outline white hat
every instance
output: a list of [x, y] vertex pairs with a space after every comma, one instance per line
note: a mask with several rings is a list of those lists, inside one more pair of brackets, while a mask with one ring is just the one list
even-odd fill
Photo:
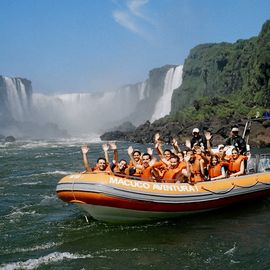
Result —
[[236, 127], [233, 127], [232, 130], [232, 132], [238, 132], [240, 130]]
[[218, 151], [220, 148], [224, 148], [224, 146], [225, 145], [221, 144], [219, 145], [218, 146]]
[[192, 132], [193, 133], [199, 133], [199, 129], [198, 128], [194, 128]]

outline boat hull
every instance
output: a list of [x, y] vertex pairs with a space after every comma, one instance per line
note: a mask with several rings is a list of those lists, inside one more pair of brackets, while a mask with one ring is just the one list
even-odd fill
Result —
[[57, 190], [58, 197], [66, 202], [78, 204], [93, 217], [96, 219], [109, 222], [137, 222], [155, 219], [160, 219], [176, 217], [183, 215], [206, 211], [237, 203], [254, 199], [270, 195], [270, 172], [266, 173], [261, 173], [223, 180], [199, 183], [192, 185], [186, 183], [180, 184], [155, 183], [126, 179], [105, 174], [76, 174], [65, 177], [58, 183]]

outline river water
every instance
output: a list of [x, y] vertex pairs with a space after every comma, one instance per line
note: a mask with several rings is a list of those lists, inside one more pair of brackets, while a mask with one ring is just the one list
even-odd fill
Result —
[[[131, 269], [270, 269], [270, 197], [224, 209], [177, 219], [138, 225], [112, 225], [93, 220], [91, 217], [85, 218], [84, 213], [76, 206], [65, 204], [56, 197], [55, 190], [58, 180], [70, 173], [83, 170], [80, 151], [80, 145], [85, 142], [90, 145], [90, 161], [92, 165], [101, 152], [101, 144], [75, 139], [59, 141], [20, 141], [10, 144], [0, 144], [0, 198], [1, 202], [0, 213], [0, 269]], [[119, 151], [120, 157], [126, 157], [127, 143], [119, 143]], [[143, 145], [135, 145], [135, 148], [143, 149]]]

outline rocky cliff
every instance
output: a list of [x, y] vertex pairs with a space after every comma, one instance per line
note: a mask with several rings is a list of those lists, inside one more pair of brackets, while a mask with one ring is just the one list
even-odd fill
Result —
[[[247, 119], [270, 109], [270, 19], [263, 26], [258, 36], [245, 40], [239, 40], [235, 43], [205, 44], [199, 45], [192, 49], [184, 64], [183, 71], [183, 80], [181, 86], [174, 91], [171, 102], [172, 108], [170, 116], [165, 117], [158, 120], [151, 124], [149, 121], [138, 127], [134, 132], [118, 133], [119, 139], [127, 140], [144, 143], [153, 141], [153, 137], [156, 132], [160, 132], [165, 141], [169, 142], [173, 136], [179, 138], [180, 142], [184, 142], [186, 137], [190, 137], [193, 128], [198, 126], [201, 130], [210, 129], [214, 135], [214, 144], [222, 143], [229, 134], [230, 129], [233, 124], [238, 124], [242, 131]], [[263, 119], [260, 121], [254, 122], [251, 131], [250, 142], [252, 146], [263, 147], [267, 146], [270, 147], [270, 135], [269, 120]], [[108, 141], [111, 137], [116, 138], [113, 133], [105, 133], [101, 138]]]
[[179, 88], [174, 91], [172, 99], [172, 109], [171, 113], [177, 117], [177, 113], [191, 106], [198, 111], [202, 106], [214, 103], [222, 105], [215, 108], [201, 111], [207, 116], [217, 115], [221, 117], [250, 114], [252, 116], [256, 110], [263, 110], [270, 106], [270, 20], [265, 22], [258, 36], [245, 40], [239, 40], [235, 43], [205, 44], [197, 46], [191, 50], [189, 55], [185, 61], [183, 71], [183, 82]]

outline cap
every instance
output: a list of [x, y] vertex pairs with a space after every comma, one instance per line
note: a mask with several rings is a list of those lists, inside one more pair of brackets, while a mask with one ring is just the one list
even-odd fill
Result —
[[218, 146], [218, 151], [220, 148], [224, 148], [224, 146], [225, 145], [221, 144], [219, 145]]
[[240, 130], [236, 127], [233, 127], [231, 131], [234, 132], [238, 132]]
[[194, 128], [192, 132], [193, 133], [199, 133], [199, 129], [198, 128]]

